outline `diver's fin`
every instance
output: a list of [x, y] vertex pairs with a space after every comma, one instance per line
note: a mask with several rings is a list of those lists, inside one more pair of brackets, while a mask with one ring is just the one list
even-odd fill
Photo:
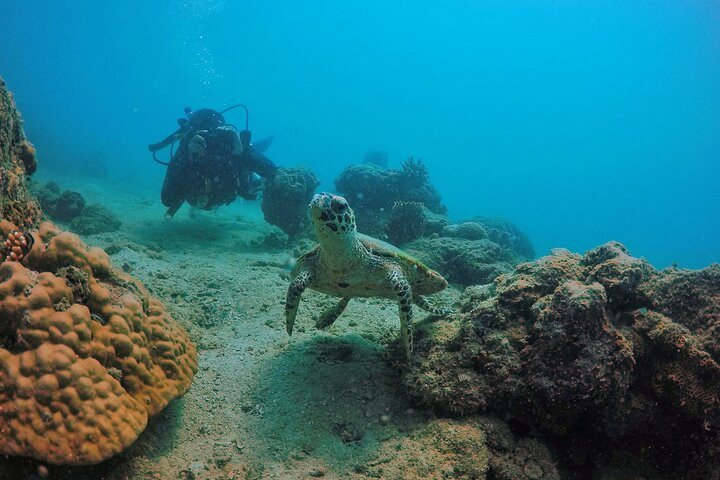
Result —
[[274, 135], [270, 136], [257, 142], [252, 142], [251, 146], [256, 152], [262, 153], [270, 147], [274, 140]]

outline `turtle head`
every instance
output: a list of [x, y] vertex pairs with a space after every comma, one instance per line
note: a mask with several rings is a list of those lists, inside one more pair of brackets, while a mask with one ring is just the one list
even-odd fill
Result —
[[356, 227], [354, 213], [347, 201], [343, 197], [323, 192], [314, 196], [309, 206], [312, 218], [318, 238], [322, 241], [326, 239], [337, 238], [356, 234]]

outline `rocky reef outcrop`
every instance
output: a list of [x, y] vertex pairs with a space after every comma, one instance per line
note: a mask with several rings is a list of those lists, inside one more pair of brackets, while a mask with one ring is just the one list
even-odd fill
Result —
[[67, 225], [71, 231], [84, 235], [113, 232], [120, 228], [121, 222], [113, 212], [103, 205], [97, 204], [87, 204], [81, 193], [70, 190], [62, 190], [56, 182], [49, 181], [42, 185], [35, 182], [30, 183], [30, 191], [37, 199], [42, 209], [43, 213], [53, 220]]
[[359, 231], [372, 235], [383, 235], [392, 213], [393, 206], [399, 202], [403, 203], [412, 202], [420, 203], [431, 212], [445, 214], [447, 209], [442, 205], [440, 195], [430, 182], [428, 169], [422, 161], [411, 158], [403, 162], [400, 170], [385, 168], [374, 163], [350, 165], [335, 180], [336, 189], [346, 198], [356, 212]]
[[[479, 218], [474, 221], [442, 225], [439, 232], [415, 240], [406, 244], [404, 248], [440, 272], [452, 283], [464, 286], [490, 283], [500, 274], [511, 272], [518, 263], [532, 259], [535, 253], [527, 237], [512, 224], [502, 219]], [[418, 224], [411, 222], [406, 225]]]
[[416, 333], [415, 358], [404, 379], [416, 400], [450, 416], [492, 412], [520, 430], [539, 432], [557, 446], [567, 470], [589, 479], [618, 456], [632, 457], [637, 465], [652, 465], [656, 475], [665, 474], [691, 479], [715, 478], [709, 472], [720, 472], [720, 456], [714, 448], [720, 428], [720, 266], [714, 265], [698, 272], [673, 269], [658, 271], [645, 261], [631, 256], [623, 245], [612, 241], [580, 256], [561, 249], [537, 261], [518, 265], [512, 273], [500, 275], [492, 284], [467, 288], [459, 304], [461, 315], [424, 326]]
[[4, 81], [0, 77], [0, 217], [12, 222], [22, 229], [26, 229], [37, 225], [41, 220], [41, 213], [38, 204], [28, 191], [27, 177], [35, 172], [37, 163], [34, 146], [25, 138], [19, 113], [16, 108], [12, 94], [8, 90]]
[[291, 237], [296, 237], [305, 231], [309, 231], [309, 218], [307, 212], [307, 206], [320, 182], [309, 169], [302, 167], [290, 167], [286, 168], [279, 168], [275, 176], [266, 182], [261, 205], [265, 220], [269, 223], [277, 226]]
[[491, 282], [499, 274], [510, 272], [517, 263], [534, 258], [534, 251], [528, 238], [516, 226], [504, 220], [486, 217], [477, 217], [465, 222], [453, 225], [448, 219], [438, 191], [431, 185], [427, 168], [421, 161], [410, 159], [403, 163], [400, 170], [388, 169], [371, 162], [347, 167], [335, 181], [336, 189], [346, 197], [355, 211], [359, 231], [381, 238], [386, 238], [390, 243], [401, 246], [444, 275], [450, 282], [464, 286]]
[[83, 208], [81, 214], [77, 216], [70, 222], [69, 227], [71, 231], [84, 235], [104, 233], [117, 231], [121, 227], [121, 222], [112, 211], [100, 204], [90, 204]]
[[69, 190], [62, 190], [56, 182], [50, 181], [42, 185], [35, 183], [31, 184], [31, 192], [37, 199], [44, 213], [54, 220], [63, 222], [70, 221], [81, 214], [86, 204], [85, 200], [81, 193]]

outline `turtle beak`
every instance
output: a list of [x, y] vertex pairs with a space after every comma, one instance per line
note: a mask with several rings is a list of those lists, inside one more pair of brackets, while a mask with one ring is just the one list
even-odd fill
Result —
[[314, 195], [309, 205], [310, 208], [317, 208], [321, 209], [325, 207], [325, 205], [329, 200], [329, 195], [324, 192]]

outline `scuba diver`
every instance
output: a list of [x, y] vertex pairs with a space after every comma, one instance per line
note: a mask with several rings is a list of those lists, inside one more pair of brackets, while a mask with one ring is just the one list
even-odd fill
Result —
[[[162, 202], [168, 209], [164, 217], [170, 220], [185, 201], [193, 207], [210, 210], [218, 206], [232, 203], [238, 195], [249, 200], [255, 199], [262, 183], [258, 177], [273, 178], [278, 167], [262, 153], [272, 142], [272, 137], [257, 143], [251, 143], [251, 133], [248, 129], [249, 119], [247, 106], [238, 104], [219, 112], [208, 108], [192, 111], [189, 107], [185, 108], [186, 118], [178, 119], [179, 128], [162, 141], [148, 146], [155, 162], [168, 166], [161, 193]], [[232, 125], [226, 123], [222, 114], [236, 107], [243, 107], [245, 111], [245, 129], [240, 131]], [[171, 145], [170, 162], [163, 162], [156, 157], [156, 152]], [[173, 153], [174, 144], [179, 141], [178, 150]]]

